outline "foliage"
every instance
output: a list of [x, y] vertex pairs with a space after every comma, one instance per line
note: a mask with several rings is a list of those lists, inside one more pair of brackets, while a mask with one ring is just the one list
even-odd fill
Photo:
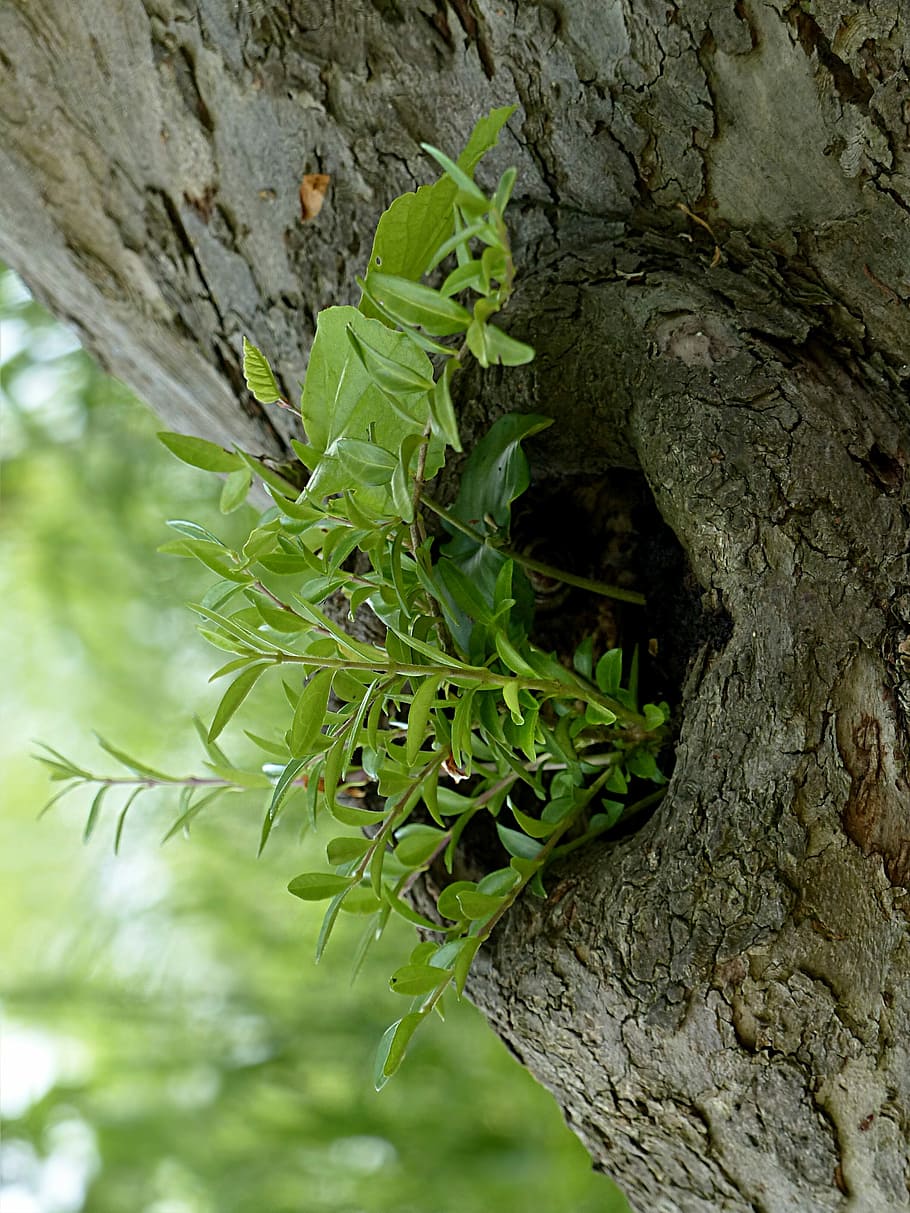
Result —
[[[208, 729], [199, 727], [208, 770], [204, 776], [176, 777], [136, 760], [105, 740], [100, 744], [130, 775], [102, 777], [46, 746], [42, 758], [64, 794], [80, 784], [97, 784], [84, 831], [90, 837], [111, 789], [125, 788], [115, 838], [138, 794], [163, 785], [180, 786], [179, 810], [170, 837], [225, 793], [259, 788], [266, 794], [260, 852], [293, 796], [301, 799], [312, 822], [327, 816], [343, 829], [327, 842], [325, 867], [296, 876], [288, 887], [299, 899], [329, 902], [316, 948], [320, 956], [341, 912], [365, 917], [355, 968], [395, 914], [418, 927], [422, 940], [390, 977], [390, 989], [411, 1000], [409, 1009], [383, 1036], [374, 1070], [377, 1089], [397, 1070], [414, 1032], [452, 991], [460, 997], [476, 952], [525, 888], [543, 897], [546, 865], [616, 826], [662, 794], [632, 795], [642, 780], [663, 783], [656, 761], [668, 712], [666, 705], [638, 704], [636, 666], [615, 649], [596, 658], [590, 639], [578, 647], [571, 669], [532, 643], [533, 594], [510, 536], [511, 505], [531, 480], [522, 442], [551, 424], [546, 417], [502, 416], [466, 461], [455, 501], [447, 509], [428, 491], [450, 448], [461, 451], [450, 383], [469, 354], [483, 366], [527, 363], [534, 351], [490, 322], [512, 294], [514, 269], [504, 214], [515, 178], [509, 169], [488, 198], [470, 174], [510, 111], [497, 111], [479, 126], [459, 164], [428, 147], [444, 174], [434, 185], [398, 201], [380, 221], [359, 308], [334, 306], [320, 315], [300, 407], [308, 442], [293, 445], [310, 475], [304, 492], [245, 453], [174, 433], [161, 436], [170, 450], [192, 466], [227, 474], [221, 506], [236, 509], [257, 472], [275, 501], [243, 543], [233, 548], [198, 523], [175, 519], [169, 552], [196, 558], [219, 578], [194, 608], [204, 637], [230, 656], [212, 677], [230, 679]], [[262, 678], [281, 669], [288, 702], [287, 727], [269, 736], [249, 734], [267, 760], [254, 769], [233, 763], [219, 744], [220, 735]], [[456, 854], [469, 843], [477, 814], [493, 816], [499, 846], [478, 880], [452, 879]], [[264, 355], [246, 343], [246, 381], [263, 403], [284, 403]], [[383, 644], [354, 638], [337, 621], [339, 600], [355, 622], [367, 611], [386, 627]], [[431, 917], [417, 911], [407, 895], [429, 871], [440, 888]], [[595, 592], [631, 597], [611, 587], [586, 583]], [[420, 281], [433, 271], [439, 286]], [[444, 535], [433, 535], [430, 514]]]
[[[90, 846], [79, 847], [80, 813], [93, 797], [76, 791], [66, 811], [35, 826], [35, 810], [46, 790], [42, 771], [26, 760], [29, 738], [42, 734], [81, 757], [91, 752], [80, 722], [89, 719], [126, 749], [180, 769], [194, 757], [195, 735], [183, 736], [188, 703], [205, 713], [216, 685], [205, 687], [211, 649], [186, 626], [185, 600], [202, 593], [211, 575], [195, 562], [153, 557], [166, 511], [189, 514], [235, 546], [251, 527], [251, 506], [220, 519], [217, 480], [182, 465], [154, 440], [155, 418], [89, 362], [0, 271], [0, 315], [5, 454], [0, 519], [0, 609], [5, 648], [0, 910], [0, 999], [2, 1006], [0, 1207], [51, 1213], [178, 1207], [188, 1213], [305, 1209], [308, 1213], [517, 1210], [535, 1201], [554, 1213], [604, 1213], [612, 1192], [564, 1125], [550, 1096], [518, 1066], [467, 1001], [451, 1008], [445, 1029], [426, 1032], [408, 1058], [408, 1082], [374, 1097], [361, 1078], [398, 998], [382, 987], [411, 928], [393, 921], [349, 988], [346, 955], [361, 926], [356, 916], [341, 916], [325, 961], [314, 971], [302, 954], [318, 929], [320, 905], [287, 898], [283, 885], [320, 854], [320, 838], [302, 830], [299, 801], [286, 807], [261, 861], [250, 862], [258, 837], [257, 790], [233, 794], [230, 812], [196, 819], [191, 842], [178, 838], [157, 849], [172, 793], [145, 794], [132, 811], [116, 858], [105, 845], [116, 827], [115, 792], [109, 793]], [[261, 733], [279, 723], [287, 701], [276, 678], [250, 701]], [[232, 747], [245, 762], [255, 747], [240, 735]], [[13, 443], [21, 415], [28, 424], [28, 439]], [[33, 1102], [16, 1102], [24, 1080]]]

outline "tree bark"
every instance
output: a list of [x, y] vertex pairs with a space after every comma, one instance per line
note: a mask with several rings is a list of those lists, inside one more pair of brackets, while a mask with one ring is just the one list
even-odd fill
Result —
[[[529, 367], [468, 382], [460, 412], [468, 436], [507, 406], [555, 416], [535, 462], [542, 479], [606, 478], [612, 468], [640, 471], [685, 553], [707, 607], [731, 620], [721, 640], [697, 646], [677, 707], [680, 730], [668, 796], [640, 830], [576, 855], [555, 874], [550, 900], [516, 906], [482, 957], [469, 992], [524, 1063], [552, 1090], [598, 1167], [611, 1172], [641, 1212], [910, 1210], [910, 407], [910, 158], [909, 14], [901, 4], [622, 1], [613, 5], [427, 0], [348, 5], [210, 0], [131, 0], [118, 4], [14, 1], [0, 9], [1, 254], [170, 425], [282, 459], [294, 423], [251, 402], [239, 373], [242, 334], [266, 350], [292, 399], [320, 307], [353, 300], [380, 208], [428, 175], [419, 142], [457, 150], [480, 112], [518, 99], [521, 107], [480, 176], [519, 166], [514, 232], [522, 280], [507, 323], [540, 352]], [[327, 203], [315, 218], [301, 218], [299, 184], [312, 171], [331, 175]], [[672, 603], [680, 587], [646, 568], [651, 599]]]

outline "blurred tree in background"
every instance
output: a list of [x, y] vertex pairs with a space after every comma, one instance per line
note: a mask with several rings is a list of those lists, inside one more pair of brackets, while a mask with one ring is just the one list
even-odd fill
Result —
[[[48, 792], [45, 773], [28, 759], [29, 742], [38, 736], [100, 770], [117, 766], [90, 742], [90, 728], [174, 772], [200, 768], [200, 754], [187, 744], [191, 716], [210, 712], [220, 692], [202, 689], [214, 663], [183, 607], [205, 581], [189, 563], [155, 554], [168, 517], [192, 516], [230, 540], [249, 518], [220, 516], [214, 479], [177, 463], [155, 440], [156, 421], [120, 385], [105, 376], [8, 272], [0, 278], [3, 402], [1, 563], [4, 664], [2, 752], [5, 807], [0, 819], [3, 1036], [3, 1213], [260, 1213], [439, 1213], [536, 1208], [551, 1213], [606, 1213], [627, 1208], [608, 1181], [592, 1175], [587, 1154], [561, 1123], [555, 1103], [515, 1064], [472, 1008], [461, 1006], [412, 1050], [404, 1073], [377, 1097], [369, 1080], [376, 1041], [398, 1009], [394, 994], [380, 994], [403, 944], [393, 936], [372, 954], [357, 984], [350, 987], [344, 939], [316, 969], [311, 956], [321, 911], [286, 895], [285, 884], [319, 840], [303, 835], [300, 816], [285, 812], [263, 858], [256, 860], [261, 795], [193, 823], [193, 838], [157, 845], [174, 818], [174, 794], [142, 797], [128, 819], [119, 856], [111, 852], [117, 805], [112, 796], [88, 848], [79, 845], [88, 805], [73, 795], [36, 824], [35, 817]], [[255, 728], [270, 708], [261, 694], [255, 704]], [[253, 708], [239, 722], [254, 727]]]

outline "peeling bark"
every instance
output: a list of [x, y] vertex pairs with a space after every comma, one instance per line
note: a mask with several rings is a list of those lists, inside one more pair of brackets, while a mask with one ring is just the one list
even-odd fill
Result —
[[[331, 6], [303, 1], [131, 0], [119, 5], [13, 2], [0, 9], [0, 253], [170, 425], [282, 458], [292, 422], [254, 404], [241, 388], [241, 335], [269, 351], [286, 394], [295, 395], [319, 308], [352, 299], [380, 208], [427, 175], [419, 141], [457, 149], [478, 113], [519, 98], [521, 107], [481, 177], [517, 164], [516, 245], [524, 274], [507, 323], [540, 351], [531, 367], [464, 383], [460, 413], [468, 437], [505, 408], [530, 408], [558, 419], [535, 453], [543, 483], [641, 472], [686, 555], [708, 612], [726, 611], [733, 630], [701, 637], [681, 690], [675, 768], [666, 800], [637, 832], [564, 863], [549, 901], [521, 903], [500, 926], [470, 992], [523, 1062], [551, 1089], [598, 1166], [613, 1173], [641, 1212], [910, 1210], [910, 408], [910, 167], [909, 15], [901, 4], [622, 1], [613, 5], [420, 1]], [[301, 217], [300, 184], [321, 173], [330, 178], [323, 208]], [[671, 605], [680, 588], [672, 578], [649, 591]]]

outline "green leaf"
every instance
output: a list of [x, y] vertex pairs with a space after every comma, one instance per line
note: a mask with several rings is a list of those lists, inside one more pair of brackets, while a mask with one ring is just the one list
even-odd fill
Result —
[[274, 375], [267, 360], [260, 350], [249, 342], [244, 335], [243, 340], [243, 373], [248, 388], [260, 404], [271, 404], [279, 400], [281, 395]]
[[456, 368], [455, 362], [451, 361], [446, 364], [435, 385], [433, 391], [428, 398], [433, 429], [441, 438], [459, 452], [463, 449], [461, 443], [456, 417], [450, 391], [450, 383]]
[[494, 641], [497, 653], [500, 658], [512, 673], [536, 679], [537, 673], [521, 655], [503, 631], [497, 631], [494, 637]]
[[103, 784], [94, 797], [90, 807], [83, 833], [83, 842], [87, 843], [96, 828], [103, 800], [111, 785]]
[[410, 366], [385, 355], [363, 338], [355, 333], [353, 326], [349, 324], [347, 330], [348, 336], [360, 360], [376, 384], [385, 391], [395, 395], [433, 391], [432, 364], [425, 357], [426, 371], [422, 375]]
[[519, 684], [517, 680], [511, 680], [503, 686], [502, 691], [504, 700], [509, 709], [512, 719], [516, 725], [524, 724], [524, 720], [519, 699]]
[[669, 708], [667, 704], [663, 702], [659, 705], [649, 703], [643, 706], [643, 713], [645, 720], [645, 728], [649, 731], [653, 731], [661, 727], [669, 717]]
[[523, 859], [535, 859], [542, 849], [540, 843], [530, 838], [526, 835], [505, 827], [497, 822], [496, 827], [500, 840], [508, 853], [515, 857]]
[[303, 900], [310, 901], [326, 900], [350, 889], [356, 884], [356, 878], [336, 875], [331, 873], [318, 872], [301, 874], [290, 881], [288, 885], [288, 891]]
[[242, 461], [270, 490], [273, 496], [277, 494], [279, 498], [295, 501], [301, 489], [295, 484], [267, 465], [263, 458], [256, 458], [243, 451], [238, 451], [238, 455]]
[[292, 758], [285, 766], [277, 781], [269, 803], [263, 823], [260, 839], [258, 854], [261, 855], [268, 839], [269, 835], [283, 803], [305, 763], [303, 759]]
[[595, 673], [596, 683], [602, 693], [612, 695], [620, 689], [622, 670], [622, 650], [617, 647], [606, 652], [600, 659], [597, 664]]
[[576, 671], [590, 681], [593, 677], [593, 637], [588, 634], [577, 647], [573, 656], [573, 664]]
[[351, 890], [345, 898], [341, 906], [342, 912], [359, 915], [374, 914], [384, 905], [381, 899], [368, 886], [358, 885]]
[[[369, 262], [370, 270], [381, 269], [388, 273], [416, 280], [426, 272], [436, 251], [452, 230], [453, 209], [458, 187], [448, 176], [442, 176], [434, 185], [422, 186], [414, 193], [407, 193], [395, 200], [380, 219], [375, 236]], [[496, 109], [478, 121], [466, 147], [458, 159], [458, 166], [467, 173], [472, 173], [484, 154], [497, 143], [500, 131], [516, 107], [510, 106]], [[360, 309], [368, 316], [376, 316], [377, 312], [366, 299], [361, 299]]]
[[310, 755], [317, 741], [322, 735], [322, 727], [325, 722], [329, 696], [335, 671], [330, 669], [323, 669], [312, 675], [306, 684], [297, 703], [291, 725], [289, 741], [291, 752], [295, 755]]
[[374, 297], [403, 324], [419, 326], [431, 335], [438, 336], [452, 335], [466, 331], [472, 320], [471, 313], [456, 301], [431, 288], [402, 277], [374, 271], [369, 276], [369, 286]]
[[590, 703], [586, 705], [584, 717], [586, 723], [596, 726], [609, 726], [616, 722], [617, 718], [616, 714], [611, 710], [601, 705]]
[[170, 776], [135, 759], [103, 738], [100, 734], [96, 733], [96, 739], [100, 747], [135, 774], [169, 782], [173, 781], [174, 777]]
[[337, 458], [340, 465], [347, 475], [349, 484], [375, 487], [388, 484], [399, 465], [399, 461], [394, 455], [377, 444], [357, 439], [336, 439], [331, 445], [328, 452], [329, 456]]
[[114, 854], [118, 856], [126, 819], [129, 810], [133, 803], [142, 792], [148, 790], [141, 786], [133, 789], [124, 804], [120, 812], [116, 826], [114, 842]]
[[233, 453], [216, 444], [200, 438], [172, 432], [158, 432], [158, 438], [177, 458], [190, 465], [204, 470], [216, 472], [232, 472], [243, 466], [242, 457], [237, 453]]
[[408, 714], [408, 722], [406, 746], [406, 755], [407, 761], [411, 766], [416, 762], [418, 754], [425, 738], [430, 711], [441, 680], [438, 676], [424, 678], [414, 696]]
[[442, 917], [458, 921], [462, 920], [466, 917], [459, 901], [459, 894], [476, 891], [476, 883], [471, 881], [455, 881], [442, 890], [437, 899], [437, 910]]
[[[508, 534], [511, 515], [511, 504], [530, 484], [530, 473], [527, 458], [521, 448], [521, 442], [552, 424], [552, 419], [537, 415], [513, 413], [500, 417], [473, 450], [465, 466], [457, 498], [450, 510], [461, 522], [475, 528], [489, 516], [500, 530]], [[476, 551], [477, 543], [461, 532], [455, 532], [445, 551], [450, 557], [460, 560]]]
[[315, 960], [318, 965], [322, 957], [325, 948], [344, 901], [353, 886], [351, 885], [341, 892], [334, 896], [327, 909], [322, 921], [315, 951]]
[[212, 742], [218, 737], [264, 671], [271, 666], [272, 662], [260, 662], [250, 666], [240, 674], [228, 688], [219, 704], [208, 733], [208, 741]]
[[545, 838], [554, 832], [558, 823], [535, 819], [511, 805], [511, 812], [524, 833], [533, 838]]
[[440, 151], [429, 144], [422, 143], [421, 147], [438, 162], [457, 189], [456, 202], [462, 209], [481, 214], [490, 209], [490, 201], [465, 170]]
[[231, 513], [242, 505], [245, 501], [252, 483], [252, 473], [250, 469], [244, 466], [230, 473], [226, 478], [223, 484], [219, 505], [220, 511], [224, 514]]
[[471, 965], [482, 943], [481, 938], [468, 938], [463, 941], [464, 945], [456, 958], [453, 970], [455, 986], [459, 998], [462, 996]]
[[418, 996], [434, 990], [444, 979], [443, 973], [437, 968], [419, 964], [408, 964], [398, 968], [389, 978], [389, 987], [395, 993], [407, 996]]
[[188, 834], [190, 822], [209, 804], [219, 796], [229, 789], [217, 788], [193, 802], [187, 802], [185, 808], [165, 834], [162, 840], [162, 846], [183, 829]]
[[469, 346], [483, 367], [495, 365], [514, 366], [526, 364], [534, 360], [535, 354], [533, 347], [510, 336], [492, 324], [478, 325], [473, 331], [478, 335], [475, 339], [480, 346], [476, 349], [469, 338]]
[[504, 897], [467, 890], [456, 895], [458, 903], [463, 913], [464, 917], [472, 920], [489, 918], [503, 905]]
[[372, 844], [371, 840], [363, 837], [346, 835], [333, 838], [326, 845], [327, 860], [331, 865], [336, 866], [354, 860], [360, 859], [370, 848]]
[[404, 1058], [408, 1043], [423, 1017], [420, 1013], [412, 1012], [394, 1023], [386, 1030], [378, 1047], [374, 1070], [374, 1084], [377, 1091], [381, 1090], [400, 1066]]
[[448, 832], [424, 824], [414, 823], [403, 827], [396, 833], [397, 845], [394, 852], [395, 856], [404, 867], [413, 869], [422, 867], [440, 850], [449, 837]]

